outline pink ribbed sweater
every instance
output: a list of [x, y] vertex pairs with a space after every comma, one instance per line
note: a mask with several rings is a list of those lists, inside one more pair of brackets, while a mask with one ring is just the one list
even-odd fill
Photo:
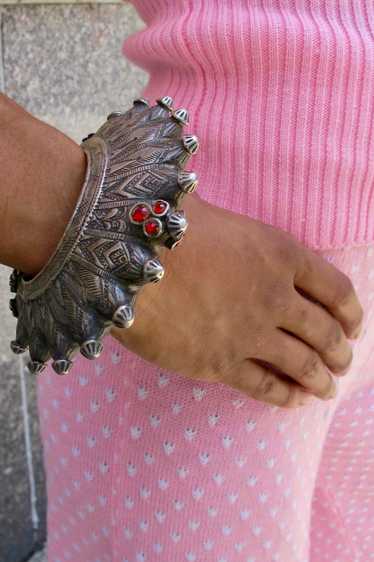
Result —
[[186, 106], [190, 111], [190, 131], [200, 136], [201, 148], [192, 165], [200, 177], [199, 192], [208, 201], [274, 225], [290, 232], [311, 248], [337, 248], [367, 244], [374, 240], [374, 0], [134, 0], [133, 4], [147, 25], [145, 29], [127, 38], [122, 48], [127, 58], [150, 73], [150, 80], [143, 93], [153, 103], [155, 98], [167, 94], [174, 97], [176, 106]]

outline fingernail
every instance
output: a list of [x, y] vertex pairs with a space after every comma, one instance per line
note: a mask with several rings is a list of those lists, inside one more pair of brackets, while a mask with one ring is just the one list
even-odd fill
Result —
[[362, 330], [363, 322], [362, 320], [361, 322], [357, 328], [355, 330], [351, 336], [351, 339], [357, 339], [360, 335]]
[[340, 371], [339, 375], [344, 375], [348, 373], [351, 368], [351, 363], [347, 368], [341, 371]]
[[336, 397], [337, 395], [338, 390], [336, 385], [334, 385], [327, 397], [327, 399], [332, 399]]
[[304, 405], [308, 404], [313, 401], [313, 399], [316, 397], [312, 394], [307, 392], [301, 391], [300, 390], [301, 397], [299, 403], [300, 405]]

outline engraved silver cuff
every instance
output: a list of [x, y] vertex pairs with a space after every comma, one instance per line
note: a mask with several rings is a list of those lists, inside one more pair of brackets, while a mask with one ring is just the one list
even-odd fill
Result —
[[184, 170], [184, 166], [198, 148], [198, 138], [193, 135], [183, 135], [183, 126], [188, 123], [188, 112], [184, 109], [172, 110], [173, 100], [167, 95], [151, 107], [145, 99], [136, 99], [131, 110], [111, 113], [96, 133], [88, 135], [81, 143], [87, 158], [86, 178], [75, 211], [56, 250], [42, 270], [30, 280], [19, 270], [13, 270], [10, 279], [10, 288], [16, 295], [10, 302], [10, 308], [17, 318], [16, 339], [11, 342], [11, 348], [17, 354], [30, 350], [29, 370], [36, 374], [43, 371], [50, 358], [55, 372], [61, 375], [68, 373], [73, 363], [73, 356], [79, 351], [88, 359], [98, 358], [103, 348], [102, 339], [112, 326], [127, 328], [134, 322], [134, 306], [137, 293], [145, 283], [160, 281], [165, 271], [158, 258], [160, 244], [172, 250], [182, 239], [188, 225], [184, 212], [179, 209], [179, 204], [185, 194], [193, 191], [197, 185], [197, 175], [193, 172]]

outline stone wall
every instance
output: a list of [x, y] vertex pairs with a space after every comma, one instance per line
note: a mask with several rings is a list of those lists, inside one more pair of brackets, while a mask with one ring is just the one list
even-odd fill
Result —
[[[128, 106], [145, 85], [148, 76], [125, 60], [121, 53], [121, 45], [124, 38], [143, 26], [132, 5], [112, 2], [94, 3], [49, 3], [44, 0], [40, 5], [29, 2], [0, 2], [0, 89], [38, 117], [59, 128], [78, 142], [88, 133], [95, 130], [110, 111]], [[0, 465], [0, 562], [24, 562], [42, 547], [45, 540], [45, 491], [41, 448], [38, 434], [35, 383], [21, 360], [9, 351], [9, 341], [14, 338], [15, 322], [9, 310], [8, 268], [0, 267]]]

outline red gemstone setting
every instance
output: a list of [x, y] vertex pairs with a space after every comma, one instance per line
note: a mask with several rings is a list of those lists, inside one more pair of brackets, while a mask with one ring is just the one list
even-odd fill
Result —
[[164, 215], [167, 211], [169, 207], [169, 205], [166, 201], [162, 200], [155, 200], [152, 205], [152, 209], [154, 214], [160, 216]]
[[146, 235], [153, 238], [157, 237], [161, 234], [162, 230], [162, 223], [158, 219], [152, 218], [151, 218], [144, 223], [143, 228]]
[[129, 213], [130, 221], [134, 224], [142, 225], [144, 234], [149, 238], [157, 238], [164, 232], [163, 223], [160, 217], [165, 217], [170, 207], [170, 203], [161, 199], [150, 202], [142, 202], [138, 203], [131, 208]]
[[149, 218], [151, 214], [151, 210], [150, 209], [147, 205], [143, 204], [138, 204], [131, 210], [130, 215], [131, 221], [138, 224], [142, 224], [145, 220]]

